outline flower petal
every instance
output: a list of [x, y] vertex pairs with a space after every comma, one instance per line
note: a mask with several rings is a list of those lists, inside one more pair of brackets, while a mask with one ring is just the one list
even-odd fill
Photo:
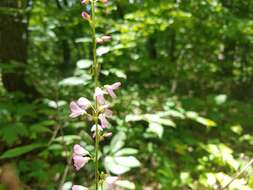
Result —
[[105, 180], [107, 184], [107, 190], [112, 190], [115, 183], [118, 179], [118, 177], [116, 176], [110, 176], [106, 177], [106, 180]]
[[109, 123], [106, 118], [104, 114], [100, 114], [99, 117], [100, 123], [101, 121], [101, 126], [103, 129], [108, 127]]
[[119, 82], [117, 82], [111, 85], [105, 85], [105, 87], [107, 91], [112, 98], [116, 98], [116, 93], [115, 95], [114, 90], [118, 89], [120, 87], [121, 83]]
[[87, 109], [91, 106], [91, 102], [86, 98], [82, 97], [78, 99], [77, 103], [81, 108], [86, 110]]
[[88, 155], [90, 153], [88, 151], [83, 148], [83, 147], [78, 144], [75, 144], [73, 148], [74, 152], [74, 154], [82, 156]]
[[106, 92], [105, 92], [100, 88], [98, 86], [95, 90], [95, 92], [94, 96], [96, 100], [97, 100], [100, 105], [104, 105], [106, 103], [104, 98], [104, 94], [106, 94]]
[[110, 109], [105, 109], [104, 112], [105, 117], [112, 117], [113, 113]]
[[72, 188], [72, 190], [88, 190], [88, 188], [80, 185], [73, 185]]
[[107, 90], [109, 94], [112, 98], [116, 98], [117, 97], [112, 88], [110, 87], [108, 87]]
[[107, 42], [111, 40], [112, 38], [112, 36], [103, 36], [100, 38], [104, 41], [102, 42]]
[[121, 85], [121, 83], [120, 82], [117, 82], [113, 84], [109, 86], [111, 86], [113, 90], [118, 89]]
[[73, 154], [72, 158], [75, 169], [78, 171], [91, 159], [88, 157], [84, 157], [79, 155]]
[[79, 116], [85, 113], [86, 113], [86, 111], [80, 108], [76, 102], [72, 101], [70, 104], [70, 108], [71, 114], [69, 116], [72, 118], [78, 117]]

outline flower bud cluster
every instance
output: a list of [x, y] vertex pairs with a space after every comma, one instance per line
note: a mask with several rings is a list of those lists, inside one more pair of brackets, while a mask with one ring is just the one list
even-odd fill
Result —
[[[75, 118], [83, 116], [87, 116], [93, 119], [95, 124], [91, 128], [93, 138], [97, 137], [96, 136], [96, 132], [98, 132], [99, 141], [103, 140], [103, 139], [112, 135], [112, 133], [110, 132], [103, 133], [104, 129], [108, 128], [109, 124], [108, 118], [111, 118], [113, 114], [108, 103], [105, 98], [106, 95], [110, 95], [112, 98], [116, 98], [115, 90], [119, 88], [121, 84], [119, 81], [111, 85], [106, 85], [102, 88], [98, 87], [96, 88], [94, 93], [95, 105], [92, 105], [91, 101], [84, 97], [79, 98], [77, 101], [72, 101], [70, 104], [70, 113], [69, 118]], [[79, 171], [85, 164], [89, 162], [89, 160], [93, 159], [87, 150], [77, 143], [73, 148], [72, 162], [75, 170]], [[118, 177], [108, 176], [105, 180], [107, 184], [108, 189], [112, 189], [113, 186], [117, 178]], [[86, 190], [86, 187], [78, 185], [74, 185], [71, 190]], [[96, 121], [99, 120], [99, 123]]]

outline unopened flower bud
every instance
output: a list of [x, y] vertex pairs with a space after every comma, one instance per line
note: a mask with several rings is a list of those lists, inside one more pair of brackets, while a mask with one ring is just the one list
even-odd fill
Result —
[[105, 134], [104, 132], [103, 137], [108, 138], [106, 137], [111, 137], [112, 136], [112, 132], [108, 132], [106, 133]]
[[89, 21], [91, 18], [91, 17], [87, 12], [83, 11], [81, 14], [83, 18], [84, 19]]
[[96, 43], [98, 44], [102, 44], [104, 41], [100, 38], [96, 38]]
[[102, 36], [101, 39], [105, 42], [107, 42], [111, 40], [112, 38], [112, 36]]

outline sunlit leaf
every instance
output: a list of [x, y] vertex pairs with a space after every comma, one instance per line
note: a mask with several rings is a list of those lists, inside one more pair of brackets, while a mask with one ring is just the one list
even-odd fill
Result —
[[80, 59], [77, 63], [77, 68], [81, 69], [85, 69], [89, 68], [92, 64], [93, 62], [91, 60], [83, 59], [81, 61]]
[[154, 122], [150, 123], [149, 124], [149, 128], [148, 126], [147, 132], [151, 132], [155, 134], [160, 138], [162, 137], [163, 133], [164, 130], [162, 125]]
[[116, 162], [114, 158], [110, 156], [107, 156], [105, 159], [104, 164], [105, 162], [105, 167], [109, 170], [114, 174], [119, 175], [121, 175], [129, 171], [130, 169], [129, 167], [121, 165], [120, 164]]
[[120, 187], [123, 188], [133, 190], [131, 189], [135, 189], [135, 184], [127, 180], [117, 180], [115, 184]]
[[124, 146], [125, 142], [126, 136], [124, 132], [120, 132], [116, 134], [111, 141], [110, 146], [111, 152], [114, 153], [116, 152]]
[[124, 148], [120, 150], [113, 155], [118, 156], [131, 155], [139, 153], [138, 152], [138, 150], [137, 149], [129, 148]]
[[131, 156], [124, 156], [126, 157], [122, 156], [117, 156], [119, 157], [114, 157], [115, 162], [123, 166], [129, 167], [130, 168], [139, 167], [141, 164], [135, 157]]

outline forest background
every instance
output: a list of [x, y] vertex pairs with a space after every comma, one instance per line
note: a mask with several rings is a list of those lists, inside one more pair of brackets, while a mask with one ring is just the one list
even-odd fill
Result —
[[[116, 112], [111, 125], [114, 137], [103, 142], [106, 168], [112, 173], [129, 181], [122, 185], [129, 189], [163, 190], [198, 190], [219, 189], [231, 180], [235, 174], [252, 159], [253, 127], [253, 0], [114, 0], [97, 11], [98, 33], [105, 32], [113, 36], [113, 41], [97, 48], [98, 61], [102, 64], [101, 77], [102, 84], [109, 84], [119, 79], [122, 84], [117, 100], [113, 102]], [[73, 144], [80, 140], [89, 147], [92, 143], [90, 136], [89, 123], [79, 120], [69, 120], [69, 102], [77, 97], [89, 95], [93, 88], [90, 69], [92, 62], [92, 47], [88, 23], [81, 18], [80, 13], [85, 9], [78, 0], [0, 0], [0, 69], [1, 73], [0, 92], [0, 190], [17, 188], [50, 190], [55, 189], [68, 190], [72, 182], [83, 180], [89, 185], [94, 177], [91, 165], [76, 176], [70, 164], [69, 156]], [[246, 171], [229, 186], [230, 190], [253, 190], [253, 167], [248, 167]]]

